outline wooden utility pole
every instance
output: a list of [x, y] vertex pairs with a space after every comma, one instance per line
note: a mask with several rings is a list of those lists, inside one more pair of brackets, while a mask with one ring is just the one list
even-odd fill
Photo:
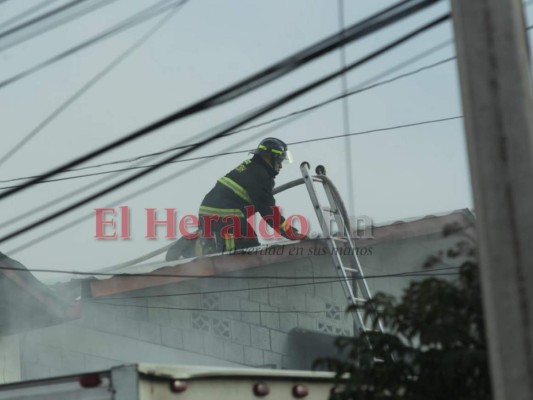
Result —
[[496, 399], [533, 400], [533, 101], [528, 47], [521, 0], [452, 0], [452, 5], [468, 148], [477, 220], [484, 308], [489, 346], [492, 383]]

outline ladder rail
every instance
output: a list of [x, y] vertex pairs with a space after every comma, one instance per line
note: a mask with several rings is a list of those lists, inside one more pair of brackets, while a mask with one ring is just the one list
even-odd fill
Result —
[[[350, 270], [355, 271], [357, 280], [356, 283], [361, 291], [364, 299], [371, 299], [372, 295], [364, 274], [359, 258], [357, 255], [357, 250], [352, 239], [352, 233], [348, 223], [344, 219], [341, 213], [337, 212], [335, 215], [337, 225], [339, 229], [342, 229], [344, 235], [347, 239], [349, 254], [355, 262], [355, 268], [347, 268]], [[338, 211], [340, 208], [338, 203], [340, 199], [332, 193], [332, 182], [324, 174], [322, 181], [328, 200]], [[381, 320], [377, 317], [377, 323], [380, 330], [384, 333], [384, 327]]]
[[[317, 167], [318, 176], [311, 177], [309, 173], [310, 166], [307, 162], [303, 162], [300, 167], [304, 183], [307, 189], [325, 239], [333, 261], [335, 269], [341, 281], [341, 285], [348, 300], [351, 305], [362, 301], [355, 294], [351, 278], [348, 276], [347, 271], [354, 272], [356, 276], [356, 286], [360, 289], [362, 296], [365, 301], [370, 300], [372, 296], [371, 292], [366, 280], [352, 240], [349, 223], [343, 216], [345, 210], [340, 203], [336, 189], [332, 191], [333, 184], [325, 175], [325, 169], [322, 167]], [[356, 263], [350, 267], [345, 267], [332, 234], [330, 227], [323, 214], [324, 209], [321, 205], [313, 183], [313, 181], [321, 182], [324, 188], [327, 198], [340, 234], [347, 238], [348, 248], [351, 257]], [[356, 312], [357, 319], [363, 331], [367, 331], [362, 314], [358, 309]], [[376, 315], [375, 320], [381, 332], [384, 332], [384, 327], [380, 319]], [[296, 181], [289, 183], [294, 185]]]
[[[332, 257], [335, 269], [341, 281], [344, 281], [345, 285], [341, 285], [350, 304], [355, 304], [356, 297], [350, 284], [348, 284], [350, 279], [342, 266], [342, 260], [339, 254], [338, 249], [332, 236], [327, 223], [323, 217], [321, 207], [310, 175], [304, 164], [302, 164], [301, 168], [303, 179], [309, 194], [323, 233], [326, 237], [328, 248]], [[361, 313], [357, 312], [356, 314], [358, 321], [364, 330], [364, 320]]]

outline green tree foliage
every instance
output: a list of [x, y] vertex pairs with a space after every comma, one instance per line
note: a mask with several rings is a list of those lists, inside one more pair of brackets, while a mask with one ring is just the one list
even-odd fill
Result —
[[[458, 278], [446, 279], [433, 277], [411, 283], [399, 300], [381, 292], [362, 305], [354, 306], [350, 311], [361, 310], [367, 322], [372, 322], [375, 330], [352, 337], [339, 337], [335, 342], [341, 353], [340, 358], [321, 359], [315, 364], [335, 371], [339, 382], [331, 396], [331, 400], [355, 399], [360, 400], [372, 399], [449, 400], [465, 399], [472, 400], [491, 399], [491, 392], [481, 300], [479, 277], [473, 241], [462, 240], [444, 255], [440, 254], [431, 258], [426, 265], [429, 269], [447, 257], [455, 258], [460, 264]], [[385, 326], [385, 333], [381, 333], [377, 328], [376, 315]], [[452, 226], [445, 234], [455, 233]]]

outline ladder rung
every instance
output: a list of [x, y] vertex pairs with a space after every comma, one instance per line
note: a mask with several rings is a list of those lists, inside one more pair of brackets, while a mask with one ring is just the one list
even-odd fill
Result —
[[323, 206], [322, 209], [324, 211], [329, 212], [333, 214], [334, 214], [338, 213], [338, 210], [334, 209], [330, 208], [332, 207]]
[[348, 267], [342, 267], [345, 271], [349, 271], [359, 275], [361, 275], [361, 274], [360, 270]]
[[369, 299], [361, 298], [355, 298], [352, 300], [359, 302], [365, 302]]

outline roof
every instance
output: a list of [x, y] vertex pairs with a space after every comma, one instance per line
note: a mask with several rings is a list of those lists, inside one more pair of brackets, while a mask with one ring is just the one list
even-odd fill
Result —
[[241, 368], [190, 366], [182, 366], [151, 364], [137, 364], [137, 371], [146, 375], [175, 379], [207, 379], [228, 377], [237, 378], [275, 378], [317, 380], [330, 380], [336, 375], [332, 372], [282, 370], [255, 368]]
[[[323, 239], [300, 241], [284, 241], [245, 250], [243, 254], [234, 254], [230, 255], [221, 253], [184, 260], [155, 262], [133, 265], [126, 267], [122, 264], [115, 269], [106, 267], [105, 271], [108, 275], [97, 275], [104, 270], [96, 271], [94, 277], [73, 280], [69, 282], [56, 285], [57, 289], [65, 293], [69, 292], [70, 299], [78, 298], [83, 290], [83, 297], [105, 297], [131, 291], [160, 286], [196, 278], [215, 276], [227, 273], [298, 260], [308, 257], [304, 254], [314, 254], [311, 249], [319, 247], [324, 249], [327, 245]], [[372, 238], [355, 237], [355, 246], [365, 246], [382, 244], [431, 235], [441, 236], [445, 227], [449, 226], [470, 231], [474, 231], [474, 216], [467, 208], [446, 213], [402, 220], [390, 223], [372, 227]], [[340, 238], [337, 245], [342, 248], [345, 244]], [[302, 248], [301, 254], [293, 249]], [[83, 288], [79, 289], [81, 281]]]
[[71, 314], [70, 306], [58, 299], [49, 288], [38, 280], [28, 271], [24, 265], [0, 252], [0, 336], [12, 334], [60, 323], [68, 319]]

